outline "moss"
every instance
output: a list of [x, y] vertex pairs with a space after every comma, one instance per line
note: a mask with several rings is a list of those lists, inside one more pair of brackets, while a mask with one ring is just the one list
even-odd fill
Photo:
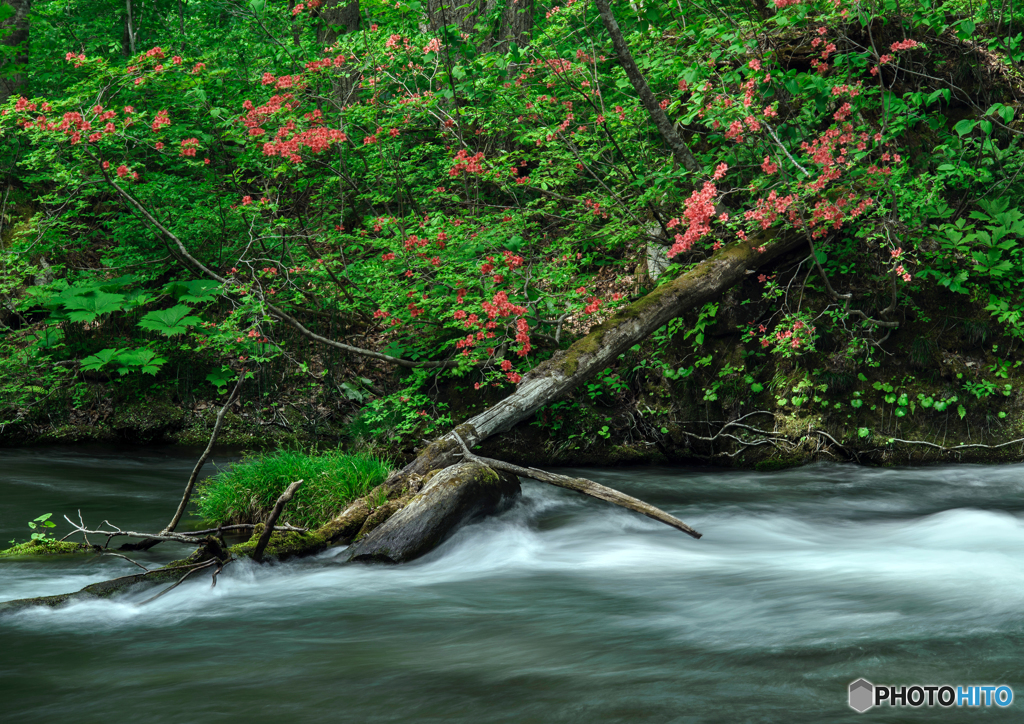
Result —
[[[299, 555], [308, 555], [326, 549], [329, 543], [328, 538], [322, 530], [304, 533], [286, 532], [273, 532], [263, 554], [265, 558], [274, 558], [278, 560], [283, 560]], [[230, 547], [227, 551], [232, 555], [238, 557], [251, 557], [264, 530], [263, 524], [259, 524], [254, 529], [252, 537], [248, 540]]]
[[120, 437], [129, 442], [140, 443], [157, 441], [182, 428], [184, 420], [184, 412], [179, 408], [166, 402], [157, 400], [147, 400], [123, 408], [114, 415], [111, 426]]
[[94, 548], [84, 543], [77, 543], [47, 539], [31, 540], [0, 551], [0, 558], [30, 556], [65, 555], [69, 554], [90, 553], [94, 552]]
[[801, 455], [793, 455], [789, 456], [782, 455], [759, 461], [754, 466], [757, 471], [762, 472], [768, 472], [786, 469], [803, 465], [809, 461], [808, 457]]

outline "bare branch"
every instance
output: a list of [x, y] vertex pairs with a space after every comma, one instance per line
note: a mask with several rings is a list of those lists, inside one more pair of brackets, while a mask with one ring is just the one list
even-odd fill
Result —
[[238, 397], [245, 378], [244, 369], [239, 375], [238, 381], [224, 404], [217, 415], [215, 424], [207, 446], [193, 469], [178, 507], [170, 522], [162, 532], [167, 533], [174, 531], [187, 507], [199, 474], [205, 463], [211, 453], [222, 426], [225, 415], [229, 407]]
[[643, 501], [587, 479], [554, 474], [534, 468], [525, 468], [497, 460], [477, 456], [471, 453], [457, 431], [454, 435], [461, 447], [463, 459], [479, 463], [491, 468], [503, 470], [582, 493], [615, 504], [664, 523], [681, 531], [697, 539], [701, 538], [701, 534], [680, 520], [656, 507]]
[[278, 498], [267, 522], [266, 527], [261, 536], [253, 553], [252, 557], [257, 563], [261, 562], [263, 553], [267, 545], [274, 530], [275, 523], [282, 512], [285, 506], [292, 498], [294, 494], [304, 481], [300, 480], [291, 483], [282, 495]]
[[218, 563], [217, 559], [212, 559], [194, 567], [188, 571], [176, 582], [167, 588], [166, 588], [154, 596], [140, 603], [140, 606], [145, 605], [156, 600], [175, 588], [179, 585], [193, 573]]

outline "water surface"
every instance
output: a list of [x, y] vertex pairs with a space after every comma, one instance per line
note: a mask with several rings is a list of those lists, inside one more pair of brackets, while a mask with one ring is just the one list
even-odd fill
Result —
[[[400, 567], [341, 566], [335, 550], [309, 561], [258, 567], [245, 562], [228, 565], [214, 589], [203, 573], [146, 607], [137, 605], [149, 592], [118, 601], [85, 602], [56, 611], [36, 609], [0, 619], [0, 721], [22, 722], [45, 720], [175, 722], [670, 722], [1020, 721], [1021, 699], [1005, 710], [875, 709], [860, 716], [846, 706], [846, 686], [857, 677], [893, 684], [1007, 684], [1024, 698], [1024, 466], [873, 470], [833, 464], [772, 473], [655, 468], [576, 471], [662, 507], [706, 534], [700, 542], [636, 514], [550, 486], [527, 482], [522, 500], [503, 515], [466, 527], [425, 559]], [[92, 524], [106, 517], [125, 528], [158, 529], [173, 511], [193, 458], [160, 451], [91, 453], [34, 450], [0, 452], [0, 535], [25, 538], [24, 522], [43, 512], [77, 512]], [[125, 560], [88, 558], [40, 562], [0, 562], [0, 600], [75, 590], [92, 581], [132, 572]], [[160, 546], [147, 554], [152, 563], [179, 557], [184, 549]]]

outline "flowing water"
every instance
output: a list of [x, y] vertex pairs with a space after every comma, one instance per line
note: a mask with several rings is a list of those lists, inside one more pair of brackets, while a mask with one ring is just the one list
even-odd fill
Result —
[[[335, 550], [312, 560], [263, 567], [233, 562], [213, 589], [204, 573], [147, 606], [136, 605], [152, 592], [123, 600], [79, 603], [60, 610], [34, 609], [0, 619], [0, 722], [148, 722], [787, 722], [1024, 720], [1024, 466], [961, 466], [893, 470], [819, 465], [774, 473], [657, 468], [579, 470], [582, 474], [647, 500], [682, 518], [706, 535], [698, 542], [651, 520], [567, 491], [527, 481], [521, 501], [500, 516], [465, 527], [431, 555], [402, 567], [338, 566]], [[123, 527], [156, 530], [172, 512], [193, 458], [161, 451], [89, 452], [54, 450], [0, 451], [0, 537], [25, 539], [25, 522], [43, 512], [76, 512], [94, 525], [106, 517]], [[847, 706], [847, 685], [860, 676], [880, 684], [1007, 684], [1020, 699], [1005, 709], [876, 708], [858, 715]], [[88, 582], [133, 572], [126, 560], [90, 559], [0, 562], [0, 600], [77, 590]], [[160, 546], [147, 555], [152, 562], [180, 556], [184, 549]]]

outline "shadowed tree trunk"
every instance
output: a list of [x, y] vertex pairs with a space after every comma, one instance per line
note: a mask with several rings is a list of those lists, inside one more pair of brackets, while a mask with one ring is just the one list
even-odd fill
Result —
[[13, 15], [5, 20], [0, 27], [1, 42], [4, 47], [3, 67], [0, 71], [0, 103], [6, 102], [8, 98], [19, 92], [26, 81], [25, 65], [28, 61], [28, 49], [30, 33], [29, 13], [32, 6], [32, 0], [5, 0], [5, 4], [11, 8]]
[[503, 52], [507, 52], [512, 42], [521, 49], [529, 43], [532, 34], [534, 21], [534, 0], [505, 0], [506, 4], [502, 12], [499, 34], [499, 49]]

